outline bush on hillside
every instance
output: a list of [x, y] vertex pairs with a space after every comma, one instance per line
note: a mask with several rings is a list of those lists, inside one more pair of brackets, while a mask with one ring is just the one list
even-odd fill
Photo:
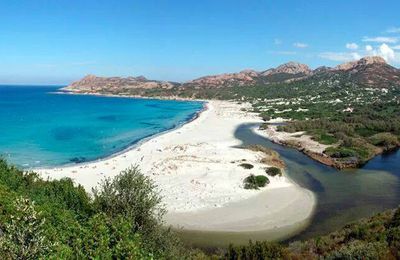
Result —
[[399, 145], [399, 141], [397, 136], [393, 134], [389, 133], [379, 133], [374, 135], [369, 138], [370, 141], [373, 145], [381, 147], [385, 150], [389, 150]]
[[155, 188], [157, 188], [153, 181], [146, 176], [142, 175], [138, 167], [131, 167], [120, 174], [113, 179], [105, 179], [101, 184], [99, 189], [94, 189], [94, 204], [97, 210], [104, 213], [112, 218], [119, 217], [130, 220], [133, 231], [141, 234], [145, 243], [144, 245], [150, 249], [156, 250], [155, 254], [162, 254], [167, 253], [171, 256], [180, 254], [181, 253], [173, 250], [181, 250], [179, 241], [174, 235], [170, 229], [163, 227], [162, 219], [166, 211], [163, 204], [160, 203], [162, 199]]
[[48, 255], [53, 250], [54, 246], [45, 235], [45, 229], [44, 227], [45, 221], [40, 212], [37, 212], [34, 206], [34, 203], [28, 199], [20, 197], [14, 202], [15, 212], [14, 210], [15, 215], [10, 215], [10, 221], [3, 226], [0, 238], [0, 251], [2, 256], [8, 259], [33, 259]]

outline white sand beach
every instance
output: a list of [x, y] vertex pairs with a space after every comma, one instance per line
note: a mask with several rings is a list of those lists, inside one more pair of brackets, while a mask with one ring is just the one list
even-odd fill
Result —
[[[302, 223], [310, 217], [316, 202], [315, 198], [312, 192], [298, 186], [285, 176], [279, 177], [269, 177], [270, 184], [259, 190], [247, 190], [243, 188], [243, 179], [250, 174], [265, 174], [266, 165], [260, 162], [264, 154], [236, 147], [242, 143], [234, 135], [234, 131], [243, 123], [262, 123], [256, 115], [241, 110], [247, 105], [221, 101], [209, 101], [207, 110], [201, 113], [198, 118], [174, 130], [155, 137], [131, 149], [112, 157], [93, 162], [57, 168], [36, 170], [45, 178], [52, 178], [59, 179], [65, 177], [71, 177], [75, 182], [84, 186], [89, 193], [103, 178], [115, 176], [125, 169], [133, 165], [138, 165], [142, 173], [152, 178], [158, 186], [163, 197], [168, 213], [165, 219], [167, 224], [192, 230], [217, 231], [255, 231], [275, 229]], [[253, 164], [255, 168], [248, 170], [238, 165], [244, 162]]]

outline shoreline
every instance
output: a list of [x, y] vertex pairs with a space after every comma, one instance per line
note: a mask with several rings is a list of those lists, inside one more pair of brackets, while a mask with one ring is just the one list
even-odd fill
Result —
[[65, 95], [87, 95], [92, 96], [109, 97], [130, 98], [144, 99], [146, 100], [150, 99], [159, 100], [165, 100], [186, 101], [193, 101], [202, 102], [206, 102], [209, 100], [202, 99], [184, 98], [177, 96], [153, 96], [155, 97], [147, 96], [136, 95], [124, 94], [113, 94], [107, 93], [87, 92], [83, 92], [68, 90], [57, 90], [59, 91], [50, 92], [48, 92], [52, 94]]
[[[163, 132], [120, 154], [93, 162], [53, 168], [36, 170], [43, 178], [59, 179], [65, 177], [69, 177], [89, 191], [106, 177], [113, 177], [132, 165], [138, 165], [143, 174], [154, 180], [159, 189], [168, 212], [165, 218], [167, 224], [177, 228], [183, 227], [185, 231], [194, 231], [243, 232], [276, 231], [304, 222], [311, 218], [317, 200], [312, 192], [302, 188], [290, 180], [287, 176], [279, 177], [268, 177], [271, 182], [268, 186], [257, 191], [243, 189], [242, 180], [250, 174], [265, 174], [264, 170], [267, 165], [260, 163], [262, 153], [239, 148], [240, 142], [233, 135], [236, 128], [242, 123], [262, 123], [258, 116], [241, 110], [245, 106], [225, 101], [208, 101], [205, 109], [189, 122], [167, 132]], [[237, 165], [244, 161], [251, 163], [255, 168], [250, 171]], [[219, 220], [215, 219], [215, 214], [220, 214]], [[288, 237], [286, 233], [279, 237]]]

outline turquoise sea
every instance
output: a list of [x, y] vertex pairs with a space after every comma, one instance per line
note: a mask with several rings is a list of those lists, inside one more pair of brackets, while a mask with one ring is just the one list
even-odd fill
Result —
[[179, 126], [191, 119], [201, 110], [204, 105], [200, 102], [171, 101], [150, 99], [140, 99], [78, 95], [54, 94], [60, 87], [46, 86], [0, 86], [0, 155], [12, 163], [24, 168], [53, 166], [94, 160], [114, 154], [148, 137]]

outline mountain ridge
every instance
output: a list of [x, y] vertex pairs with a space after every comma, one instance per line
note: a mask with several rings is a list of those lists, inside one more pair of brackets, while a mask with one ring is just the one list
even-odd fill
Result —
[[383, 58], [377, 56], [363, 57], [362, 59], [341, 64], [333, 68], [327, 67], [319, 67], [313, 70], [307, 65], [292, 61], [281, 65], [277, 67], [261, 71], [257, 71], [249, 69], [238, 72], [205, 76], [181, 83], [176, 82], [152, 80], [148, 79], [143, 76], [133, 77], [101, 77], [90, 74], [64, 88], [65, 91], [95, 93], [107, 91], [108, 92], [116, 92], [137, 89], [149, 90], [154, 89], [163, 89], [167, 90], [175, 88], [183, 88], [206, 89], [261, 85], [267, 85], [275, 83], [289, 82], [298, 80], [302, 80], [316, 76], [320, 76], [331, 77], [338, 73], [347, 76], [349, 80], [367, 86], [385, 88], [394, 85], [400, 85], [400, 70], [386, 63]]

